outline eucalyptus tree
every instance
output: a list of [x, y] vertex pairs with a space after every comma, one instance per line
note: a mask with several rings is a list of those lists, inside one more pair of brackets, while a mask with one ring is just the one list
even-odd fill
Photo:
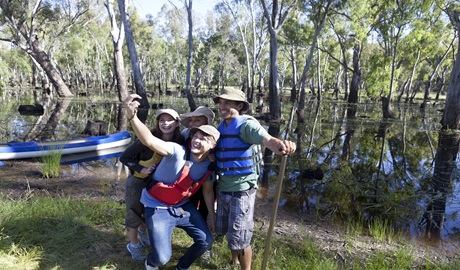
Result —
[[32, 74], [32, 67], [34, 67], [30, 65], [30, 58], [24, 52], [10, 46], [4, 45], [6, 46], [0, 46], [0, 91], [2, 87], [7, 85], [10, 87], [18, 86], [22, 88], [23, 87], [23, 83], [27, 81], [28, 74]]
[[439, 70], [449, 65], [450, 67], [450, 62], [445, 61], [452, 50], [455, 37], [451, 35], [453, 31], [449, 29], [445, 16], [441, 13], [441, 9], [437, 8], [433, 3], [430, 8], [430, 12], [424, 12], [422, 16], [417, 16], [411, 23], [411, 31], [401, 39], [399, 66], [402, 71], [397, 79], [400, 91], [397, 101], [400, 101], [405, 93], [405, 102], [413, 102], [414, 97], [423, 84], [425, 93], [423, 102], [421, 106], [424, 107], [430, 97], [430, 93], [435, 84], [435, 79], [439, 76]]
[[291, 67], [291, 91], [290, 102], [297, 102], [297, 91], [299, 76], [297, 70], [298, 70], [298, 66], [303, 59], [301, 54], [308, 48], [308, 44], [312, 44], [312, 34], [314, 31], [311, 26], [308, 22], [303, 20], [302, 17], [303, 12], [295, 10], [292, 15], [286, 22], [280, 35], [280, 42], [284, 44], [283, 48], [286, 50], [287, 59], [290, 61]]
[[108, 88], [109, 82], [112, 77], [113, 64], [107, 48], [112, 46], [107, 38], [106, 33], [110, 32], [110, 27], [107, 20], [107, 16], [103, 16], [106, 12], [105, 8], [101, 5], [94, 5], [81, 17], [85, 23], [80, 27], [74, 27], [62, 36], [61, 42], [57, 42], [54, 48], [54, 60], [62, 75], [67, 81], [68, 86], [75, 91], [85, 90], [87, 94], [96, 94], [97, 90], [101, 95]]
[[126, 4], [126, 0], [118, 0], [118, 5], [121, 17], [122, 22], [123, 22], [126, 39], [126, 42], [131, 62], [132, 70], [134, 78], [134, 82], [136, 93], [142, 97], [140, 101], [139, 119], [143, 122], [145, 122], [147, 118], [148, 112], [150, 108], [145, 89], [145, 85], [143, 80], [138, 57], [133, 37], [130, 18], [130, 11]]
[[[307, 74], [310, 68], [317, 45], [319, 35], [323, 29], [325, 21], [328, 16], [330, 8], [334, 0], [321, 0], [319, 1], [310, 1], [307, 6], [303, 6], [303, 9], [311, 9], [311, 18], [314, 24], [315, 30], [312, 43], [310, 47], [309, 55], [304, 66], [301, 78], [299, 84], [299, 96], [297, 109], [299, 118], [303, 118], [301, 115], [303, 112], [305, 105], [305, 89]], [[320, 100], [320, 96], [318, 96], [318, 100]]]
[[[269, 87], [270, 113], [270, 118], [278, 122], [281, 118], [281, 108], [278, 72], [278, 35], [281, 30], [284, 23], [290, 12], [295, 6], [297, 1], [295, 0], [278, 1], [276, 0], [272, 2], [270, 7], [268, 6], [265, 0], [261, 0], [262, 5], [264, 12], [264, 16], [267, 21], [267, 28], [270, 35], [270, 64]], [[279, 125], [277, 128], [273, 127], [270, 134], [273, 136], [278, 137], [279, 133]], [[271, 7], [271, 11], [268, 10]]]
[[[111, 26], [111, 30], [110, 32], [113, 45], [113, 64], [115, 75], [116, 87], [119, 101], [125, 100], [129, 94], [128, 90], [128, 86], [124, 63], [123, 50], [123, 46], [125, 35], [123, 22], [120, 23], [120, 27], [119, 28], [114, 7], [114, 0], [107, 0], [104, 4], [107, 9], [108, 15], [110, 22]], [[128, 126], [127, 116], [126, 111], [120, 108], [118, 112], [118, 116], [117, 131], [126, 130]]]
[[211, 60], [211, 54], [213, 50], [216, 46], [213, 45], [213, 41], [216, 33], [215, 21], [215, 17], [213, 12], [208, 12], [204, 20], [206, 25], [198, 30], [197, 39], [197, 44], [193, 61], [193, 66], [195, 73], [195, 77], [194, 86], [198, 91], [204, 86], [210, 85], [212, 78], [212, 72], [210, 72]]
[[112, 40], [113, 46], [113, 57], [114, 69], [115, 73], [116, 85], [119, 101], [125, 100], [129, 93], [128, 90], [128, 86], [124, 64], [123, 51], [123, 46], [125, 35], [123, 22], [121, 22], [119, 28], [114, 7], [114, 0], [107, 0], [104, 4], [106, 6], [111, 26], [111, 30], [110, 32]]
[[153, 92], [158, 88], [159, 94], [163, 93], [163, 86], [167, 86], [166, 80], [167, 58], [165, 54], [166, 50], [166, 41], [158, 36], [155, 25], [159, 24], [159, 20], [151, 15], [148, 15], [148, 20], [132, 20], [134, 33], [133, 34], [136, 41], [137, 47], [139, 54], [140, 64], [147, 90], [151, 87]]
[[191, 75], [193, 59], [194, 48], [193, 47], [193, 21], [192, 12], [193, 0], [182, 0], [187, 12], [188, 32], [188, 45], [187, 62], [186, 73], [185, 86], [186, 84], [185, 90], [189, 106], [191, 111], [194, 111], [197, 107], [191, 92]]
[[[339, 58], [333, 55], [333, 48], [323, 48], [335, 60], [341, 64], [344, 70], [344, 89], [345, 93], [344, 98], [351, 103], [357, 103], [359, 95], [359, 88], [362, 82], [362, 74], [361, 61], [363, 48], [366, 44], [371, 32], [373, 1], [367, 0], [358, 0], [354, 1], [345, 1], [344, 4], [333, 11], [334, 16], [330, 16], [328, 20], [329, 24], [336, 36], [341, 53]], [[350, 84], [348, 74], [350, 71], [352, 74]], [[348, 52], [352, 49], [352, 55]], [[340, 88], [340, 85], [335, 86]]]
[[376, 21], [374, 25], [374, 29], [377, 35], [379, 44], [383, 49], [384, 64], [389, 64], [390, 68], [390, 74], [388, 74], [388, 86], [386, 89], [382, 89], [381, 95], [387, 94], [386, 95], [388, 102], [384, 104], [383, 111], [383, 118], [391, 118], [395, 117], [393, 110], [392, 112], [391, 103], [392, 97], [395, 86], [395, 78], [399, 76], [398, 71], [397, 63], [400, 59], [399, 52], [401, 39], [411, 30], [411, 22], [419, 16], [421, 16], [429, 11], [431, 1], [400, 1], [390, 0], [392, 1], [376, 2], [376, 11], [375, 13]]
[[441, 123], [442, 127], [439, 133], [438, 146], [435, 158], [435, 165], [433, 175], [431, 182], [432, 196], [431, 200], [427, 208], [427, 234], [439, 240], [443, 226], [446, 204], [447, 195], [452, 189], [452, 174], [455, 167], [457, 157], [460, 143], [460, 136], [458, 131], [460, 127], [460, 39], [457, 38], [460, 36], [460, 5], [455, 1], [438, 1], [437, 3], [446, 13], [449, 17], [452, 27], [456, 30], [457, 43], [457, 47], [454, 65], [452, 69]]
[[430, 33], [425, 33], [426, 30], [425, 27], [414, 27], [413, 31], [403, 40], [402, 45], [402, 50], [407, 54], [409, 63], [406, 65], [410, 66], [410, 72], [408, 75], [407, 79], [403, 78], [404, 82], [402, 83], [401, 90], [398, 97], [398, 102], [400, 101], [404, 94], [406, 94], [405, 103], [409, 102], [410, 91], [411, 91], [414, 81], [419, 76], [415, 73], [421, 69], [419, 67], [423, 60], [422, 53], [423, 45], [429, 38]]
[[[263, 6], [264, 16], [267, 21], [267, 27], [270, 37], [270, 61], [269, 84], [269, 103], [270, 111], [269, 115], [270, 119], [268, 133], [275, 137], [279, 137], [280, 133], [281, 107], [278, 70], [278, 35], [290, 12], [295, 6], [297, 1], [295, 0], [280, 1], [276, 0], [272, 2], [270, 6], [268, 6], [265, 0], [261, 0], [262, 8]], [[273, 152], [266, 147], [264, 154], [265, 169], [262, 178], [262, 185], [264, 188], [268, 188], [268, 179], [271, 172], [271, 166], [273, 159]], [[268, 10], [271, 6], [271, 11]]]
[[224, 0], [221, 5], [218, 5], [217, 8], [225, 12], [230, 12], [237, 26], [238, 33], [241, 39], [241, 43], [244, 49], [246, 72], [246, 76], [244, 85], [248, 89], [244, 89], [246, 93], [249, 103], [253, 103], [255, 87], [256, 58], [257, 40], [257, 21], [260, 21], [262, 14], [256, 12], [255, 1], [251, 0], [240, 1], [238, 0]]
[[220, 14], [215, 21], [215, 32], [205, 39], [203, 41], [204, 48], [209, 51], [208, 60], [208, 75], [212, 85], [216, 85], [216, 90], [222, 88], [227, 85], [240, 85], [244, 82], [241, 81], [244, 64], [241, 61], [241, 47], [234, 31], [232, 17], [228, 14]]
[[[313, 24], [304, 23], [306, 24], [300, 26], [307, 30], [311, 30], [310, 36], [308, 40], [302, 40], [305, 41], [310, 41], [309, 46], [309, 52], [305, 60], [305, 64], [299, 81], [296, 85], [297, 90], [294, 97], [291, 92], [291, 97], [294, 101], [293, 109], [295, 106], [297, 117], [297, 145], [303, 145], [303, 135], [306, 129], [305, 110], [305, 103], [306, 95], [305, 88], [307, 77], [314, 55], [314, 53], [317, 49], [317, 43], [319, 36], [323, 29], [325, 21], [329, 13], [329, 10], [332, 4], [332, 0], [328, 0], [324, 1], [320, 0], [321, 1], [311, 1], [307, 3], [300, 3], [300, 12], [307, 10]], [[315, 132], [316, 123], [320, 110], [320, 99], [318, 98], [317, 106], [315, 110], [310, 110], [310, 113], [314, 111], [316, 116], [311, 127], [311, 138], [310, 143], [312, 146]], [[300, 159], [301, 154], [299, 152], [299, 168], [303, 168]], [[318, 64], [319, 66], [320, 57], [318, 57]]]
[[[305, 104], [305, 95], [306, 97], [305, 87], [307, 78], [307, 74], [310, 68], [317, 45], [318, 38], [324, 26], [324, 23], [329, 13], [329, 9], [332, 4], [332, 0], [322, 1], [315, 2], [317, 1], [312, 1], [308, 3], [300, 3], [301, 9], [299, 9], [304, 11], [308, 10], [313, 23], [314, 32], [311, 43], [309, 53], [305, 62], [305, 63], [300, 80], [297, 86], [298, 90], [297, 92], [298, 97], [296, 106], [297, 114], [297, 121], [298, 129], [301, 134], [305, 127], [305, 118], [304, 114]], [[298, 134], [298, 142], [301, 146], [301, 135]], [[318, 96], [318, 101], [320, 100]], [[317, 105], [319, 108], [319, 103]]]
[[171, 6], [164, 4], [158, 15], [157, 21], [159, 22], [156, 28], [159, 37], [165, 40], [166, 47], [164, 52], [165, 58], [165, 75], [167, 79], [167, 84], [171, 83], [175, 85], [179, 84], [182, 79], [182, 74], [185, 74], [186, 63], [183, 56], [187, 54], [187, 30], [185, 18], [187, 17], [185, 10], [176, 8], [171, 8]]
[[26, 52], [36, 65], [42, 69], [55, 88], [58, 94], [64, 97], [73, 96], [58, 70], [53, 63], [52, 49], [56, 42], [67, 32], [72, 28], [85, 22], [81, 21], [82, 15], [89, 11], [90, 1], [85, 0], [75, 1], [45, 1], [39, 0], [35, 1], [21, 0], [16, 1], [0, 0], [0, 7], [1, 10], [0, 21], [5, 27], [4, 36], [0, 37], [0, 41], [8, 42]]
[[223, 66], [223, 61], [218, 61], [221, 55], [225, 55], [225, 53], [222, 53], [230, 50], [228, 44], [222, 35], [216, 32], [211, 35], [212, 36], [205, 37], [204, 36], [202, 40], [196, 51], [196, 55], [194, 58], [194, 67], [196, 71], [196, 79], [195, 86], [200, 86], [203, 80], [205, 85], [210, 86], [213, 84], [218, 86], [220, 81], [220, 76], [219, 78], [220, 71]]
[[423, 79], [425, 86], [423, 106], [427, 103], [430, 98], [431, 91], [435, 83], [435, 79], [440, 77], [439, 71], [443, 66], [447, 66], [450, 68], [452, 62], [445, 60], [455, 51], [454, 46], [457, 36], [453, 30], [447, 31], [444, 29], [449, 29], [448, 24], [445, 20], [445, 17], [440, 14], [440, 9], [433, 6], [431, 14], [423, 18], [422, 22], [429, 26], [423, 28], [423, 38], [421, 39], [423, 59], [425, 63], [426, 76]]

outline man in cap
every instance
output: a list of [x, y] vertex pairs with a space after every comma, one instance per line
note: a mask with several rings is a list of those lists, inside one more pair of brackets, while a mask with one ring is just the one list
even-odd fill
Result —
[[[219, 137], [219, 133], [215, 127], [208, 125], [203, 125], [191, 130], [192, 139], [189, 150], [179, 144], [172, 142], [166, 142], [152, 135], [148, 128], [138, 119], [136, 114], [139, 103], [133, 99], [141, 97], [136, 94], [132, 94], [125, 100], [124, 104], [127, 109], [128, 118], [132, 125], [134, 131], [142, 143], [163, 157], [152, 176], [156, 184], [142, 191], [141, 201], [145, 207], [145, 217], [150, 239], [152, 250], [148, 255], [145, 264], [146, 270], [153, 270], [167, 263], [170, 259], [172, 254], [171, 241], [172, 232], [175, 227], [183, 229], [193, 238], [194, 243], [179, 260], [176, 269], [182, 270], [189, 269], [191, 264], [206, 251], [211, 247], [213, 240], [212, 234], [193, 203], [188, 200], [189, 196], [200, 187], [201, 182], [205, 193], [205, 199], [210, 215], [214, 215], [214, 194], [212, 190], [213, 183], [207, 180], [213, 169], [209, 168], [210, 162], [208, 158], [209, 151], [214, 148]], [[214, 223], [211, 223], [211, 229], [214, 230]]]
[[284, 155], [296, 152], [296, 146], [293, 141], [281, 140], [270, 135], [255, 118], [242, 114], [250, 107], [243, 92], [234, 88], [228, 87], [222, 90], [222, 94], [213, 98], [222, 120], [218, 128], [220, 135], [220, 139], [215, 150], [218, 173], [217, 214], [216, 229], [217, 235], [227, 235], [228, 246], [232, 254], [232, 264], [240, 264], [243, 270], [251, 270], [252, 255], [251, 240], [253, 233], [254, 223], [253, 219], [255, 198], [260, 172], [257, 165], [254, 145], [263, 145], [278, 155]]
[[[194, 111], [180, 115], [181, 122], [186, 128], [182, 130], [182, 134], [186, 141], [186, 143], [189, 143], [191, 139], [190, 134], [190, 130], [194, 128], [199, 127], [203, 125], [210, 125], [214, 126], [213, 122], [215, 114], [209, 107], [203, 106], [198, 106]], [[204, 220], [207, 221], [208, 219], [208, 211], [202, 190], [200, 190], [190, 197], [190, 201], [192, 201], [197, 207]], [[209, 261], [212, 256], [211, 250], [209, 250], [202, 255], [202, 261]], [[216, 188], [216, 182], [215, 181], [213, 187], [214, 195]], [[210, 157], [211, 162], [216, 159]], [[213, 217], [214, 220], [214, 214]]]
[[[194, 128], [199, 127], [203, 125], [214, 125], [213, 122], [215, 115], [213, 111], [209, 107], [203, 106], [198, 106], [194, 111], [180, 115], [181, 122], [186, 128], [182, 130], [182, 134], [186, 141], [186, 143], [189, 143], [191, 139], [190, 134], [190, 130]], [[189, 199], [197, 206], [199, 211], [205, 221], [207, 220], [208, 212], [207, 208], [204, 201], [203, 192], [198, 191]]]

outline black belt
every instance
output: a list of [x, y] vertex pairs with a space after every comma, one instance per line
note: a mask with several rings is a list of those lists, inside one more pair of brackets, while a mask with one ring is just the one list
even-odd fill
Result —
[[244, 196], [248, 196], [254, 193], [257, 190], [254, 188], [249, 188], [249, 189], [241, 191], [227, 192], [221, 191], [221, 193], [226, 195], [230, 195], [234, 197], [239, 197], [239, 198]]

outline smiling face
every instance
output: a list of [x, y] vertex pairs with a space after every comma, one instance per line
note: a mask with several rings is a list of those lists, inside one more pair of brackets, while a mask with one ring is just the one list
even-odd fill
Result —
[[218, 110], [220, 115], [223, 120], [226, 120], [226, 122], [230, 122], [233, 119], [240, 115], [239, 111], [241, 111], [243, 107], [243, 103], [225, 99], [221, 98], [220, 97], [218, 104], [217, 103]]
[[158, 118], [158, 126], [159, 128], [163, 134], [172, 134], [177, 127], [179, 126], [179, 122], [174, 119], [171, 115], [164, 113], [166, 114], [161, 114]]
[[191, 128], [200, 127], [198, 126], [209, 124], [208, 122], [208, 118], [206, 116], [202, 115], [198, 116], [192, 116], [188, 118], [188, 127]]
[[193, 135], [191, 141], [191, 147], [190, 149], [192, 154], [201, 156], [205, 154], [211, 149], [215, 147], [216, 143], [213, 137], [202, 132], [198, 130]]

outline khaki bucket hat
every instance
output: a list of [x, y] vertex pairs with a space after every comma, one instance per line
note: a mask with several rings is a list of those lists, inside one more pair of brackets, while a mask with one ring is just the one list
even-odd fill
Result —
[[212, 136], [215, 140], [217, 142], [220, 136], [220, 134], [218, 130], [213, 126], [209, 125], [201, 125], [200, 127], [192, 128], [190, 131], [191, 134], [193, 134], [197, 131], [199, 130], [208, 135]]
[[180, 121], [180, 119], [179, 115], [175, 110], [171, 109], [161, 109], [157, 111], [156, 115], [156, 119], [158, 120], [161, 114], [167, 114], [169, 115], [177, 121]]
[[207, 124], [209, 125], [213, 125], [213, 120], [215, 116], [215, 113], [209, 108], [205, 106], [199, 106], [199, 107], [195, 109], [195, 111], [183, 114], [180, 115], [181, 121], [181, 122], [184, 126], [188, 127], [189, 123], [189, 118], [191, 117], [204, 116], [207, 118]]
[[242, 91], [232, 87], [227, 87], [222, 90], [222, 94], [214, 97], [213, 100], [215, 104], [219, 103], [220, 98], [228, 100], [235, 101], [243, 102], [243, 111], [247, 111], [249, 108], [249, 103], [247, 102], [245, 93]]

